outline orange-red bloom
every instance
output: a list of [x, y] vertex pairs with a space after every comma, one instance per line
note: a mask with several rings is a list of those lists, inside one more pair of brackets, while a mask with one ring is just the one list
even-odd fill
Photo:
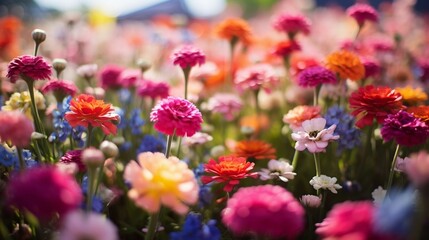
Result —
[[107, 104], [102, 100], [96, 100], [92, 95], [81, 94], [75, 99], [70, 102], [70, 111], [65, 114], [65, 118], [69, 123], [72, 127], [81, 126], [88, 127], [89, 124], [93, 127], [101, 127], [105, 134], [116, 134], [117, 128], [113, 121], [119, 121], [120, 119], [119, 115], [115, 112], [113, 107], [111, 104]]
[[241, 19], [237, 18], [229, 18], [217, 25], [215, 31], [218, 36], [229, 41], [237, 40], [242, 42], [243, 44], [247, 45], [251, 42], [252, 38], [252, 35], [251, 30], [247, 22]]
[[365, 70], [364, 66], [360, 60], [358, 56], [351, 52], [342, 50], [344, 51], [338, 51], [331, 54], [327, 56], [326, 61], [326, 67], [330, 70], [338, 74], [341, 79], [350, 79], [356, 81], [362, 79], [365, 75]]
[[257, 177], [258, 173], [254, 172], [254, 173], [249, 172], [253, 169], [255, 163], [247, 162], [245, 158], [241, 157], [228, 156], [224, 156], [219, 158], [217, 163], [214, 159], [210, 159], [208, 163], [204, 165], [204, 169], [206, 173], [215, 174], [210, 176], [202, 176], [201, 181], [205, 184], [209, 183], [214, 181], [220, 183], [225, 182], [226, 184], [224, 188], [225, 192], [231, 192], [235, 185], [239, 184], [239, 180], [249, 177]]
[[410, 107], [406, 109], [407, 112], [412, 113], [415, 117], [420, 119], [428, 125], [429, 125], [429, 106], [418, 106], [414, 107]]
[[260, 140], [244, 140], [236, 143], [234, 154], [235, 156], [248, 158], [263, 159], [276, 159], [276, 154], [275, 156], [276, 151], [270, 144]]

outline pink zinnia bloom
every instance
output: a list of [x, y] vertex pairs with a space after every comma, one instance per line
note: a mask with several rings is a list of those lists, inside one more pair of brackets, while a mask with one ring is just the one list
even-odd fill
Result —
[[67, 95], [74, 96], [78, 90], [74, 83], [69, 81], [59, 80], [55, 79], [55, 80], [47, 82], [41, 89], [41, 92], [45, 94], [51, 92], [57, 93], [61, 95]]
[[152, 110], [150, 114], [150, 121], [155, 122], [154, 126], [157, 130], [163, 133], [171, 136], [174, 132], [178, 136], [187, 136], [189, 137], [193, 135], [201, 129], [201, 125], [203, 121], [201, 113], [195, 105], [189, 101], [185, 99], [176, 97], [169, 97], [160, 101]]
[[137, 94], [141, 97], [150, 97], [151, 99], [162, 98], [160, 99], [165, 98], [169, 96], [169, 90], [170, 88], [168, 84], [164, 82], [156, 82], [148, 80], [144, 80], [138, 85], [140, 85], [137, 90]]
[[118, 77], [118, 81], [120, 85], [124, 88], [134, 87], [141, 75], [141, 71], [136, 69], [125, 69], [127, 70], [123, 70]]
[[179, 48], [174, 51], [171, 57], [172, 60], [174, 65], [178, 65], [183, 69], [187, 68], [191, 68], [197, 65], [201, 65], [205, 63], [205, 57], [204, 53], [200, 50], [190, 45], [186, 45], [184, 46]]
[[284, 123], [289, 124], [290, 128], [294, 131], [302, 130], [302, 124], [304, 121], [319, 117], [321, 117], [321, 110], [320, 106], [312, 106], [300, 105], [291, 110], [285, 115], [284, 114], [283, 121]]
[[7, 79], [8, 77], [13, 84], [21, 77], [25, 80], [43, 80], [47, 79], [49, 80], [52, 73], [52, 67], [40, 56], [36, 56], [24, 55], [16, 58], [11, 61], [8, 66]]
[[277, 77], [273, 67], [267, 64], [258, 64], [253, 66], [242, 69], [237, 72], [235, 77], [234, 82], [236, 86], [239, 91], [250, 90], [256, 90], [263, 89], [269, 93], [273, 87], [279, 83], [279, 78]]
[[128, 192], [128, 197], [135, 202], [135, 204], [151, 213], [157, 213], [163, 204], [178, 213], [183, 215], [189, 210], [188, 206], [197, 202], [199, 189], [197, 181], [193, 172], [188, 167], [186, 163], [175, 157], [166, 158], [164, 154], [158, 153], [145, 152], [138, 155], [138, 162], [134, 161], [130, 161], [125, 168], [124, 179], [131, 184], [131, 188]]
[[365, 70], [365, 78], [374, 77], [376, 77], [381, 71], [381, 67], [379, 63], [374, 59], [370, 58], [361, 58], [361, 61], [364, 66]]
[[79, 186], [72, 176], [62, 172], [54, 167], [38, 167], [36, 168], [32, 168], [14, 176], [9, 183], [7, 189], [7, 198], [9, 203], [20, 209], [25, 209], [32, 213], [40, 220], [50, 220], [57, 212], [62, 216], [74, 209], [78, 208], [83, 199], [82, 192]]
[[303, 208], [290, 192], [279, 186], [268, 185], [243, 188], [240, 189], [228, 200], [226, 208], [222, 211], [222, 221], [235, 235], [255, 234], [259, 236], [267, 236], [271, 238], [294, 239], [304, 230], [305, 220], [305, 212]]
[[13, 145], [17, 147], [22, 148], [26, 147], [30, 145], [31, 137], [32, 133], [35, 131], [34, 128], [33, 123], [25, 114], [20, 111], [0, 111], [0, 139], [2, 142], [11, 141]]
[[330, 141], [339, 139], [339, 135], [333, 135], [335, 130], [336, 126], [335, 124], [326, 129], [325, 128], [326, 124], [326, 120], [323, 118], [314, 118], [314, 119], [303, 121], [302, 126], [303, 130], [296, 132], [292, 133], [292, 139], [297, 141], [295, 145], [295, 150], [302, 151], [306, 149], [311, 153], [324, 152], [329, 142]]
[[321, 66], [315, 66], [306, 69], [301, 72], [298, 76], [298, 85], [302, 87], [315, 87], [324, 84], [335, 84], [338, 82], [336, 77], [334, 73], [331, 71]]
[[109, 219], [102, 215], [90, 212], [91, 213], [87, 213], [80, 211], [74, 211], [68, 214], [67, 214], [63, 221], [61, 229], [59, 231], [58, 240], [77, 240], [81, 239], [102, 240], [117, 240], [118, 238], [117, 228]]
[[336, 204], [323, 221], [322, 223], [317, 224], [317, 228], [316, 233], [320, 235], [324, 239], [349, 240], [347, 239], [362, 240], [370, 239], [373, 240], [387, 240], [392, 238], [378, 234], [374, 228], [374, 214], [375, 208], [373, 203], [368, 201], [362, 202], [347, 202]]
[[415, 186], [422, 187], [427, 186], [429, 182], [429, 154], [425, 151], [423, 150], [419, 152], [411, 154], [405, 166], [405, 171], [408, 177]]
[[301, 32], [306, 35], [310, 33], [310, 26], [311, 24], [309, 20], [304, 16], [300, 14], [281, 14], [274, 19], [273, 25], [276, 30], [280, 32], [284, 32], [292, 36], [300, 32]]
[[79, 172], [84, 172], [86, 169], [85, 165], [83, 164], [81, 156], [82, 154], [82, 150], [78, 149], [80, 150], [71, 150], [67, 152], [60, 158], [59, 162], [66, 164], [68, 164], [75, 163], [77, 166], [79, 170]]
[[289, 57], [293, 52], [302, 50], [301, 49], [301, 46], [296, 41], [292, 40], [287, 40], [277, 43], [277, 44], [274, 49], [273, 54], [280, 57], [285, 58]]
[[123, 70], [125, 70], [121, 67], [116, 65], [107, 65], [100, 71], [99, 75], [101, 82], [101, 86], [104, 88], [109, 89], [107, 88], [115, 89], [119, 88], [123, 85], [119, 82], [119, 77]]
[[221, 114], [226, 120], [230, 121], [234, 119], [241, 109], [243, 105], [241, 99], [237, 96], [233, 94], [223, 93], [218, 93], [209, 99], [207, 106], [207, 109], [212, 112], [215, 113]]
[[361, 26], [367, 21], [377, 22], [378, 20], [378, 14], [376, 10], [371, 6], [367, 4], [359, 3], [357, 3], [347, 9], [347, 14], [355, 19], [359, 25], [360, 26]]

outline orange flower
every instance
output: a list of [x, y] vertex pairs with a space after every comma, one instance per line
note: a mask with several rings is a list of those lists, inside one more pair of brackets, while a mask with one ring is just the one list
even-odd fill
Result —
[[228, 156], [219, 157], [218, 163], [214, 159], [210, 159], [208, 163], [204, 165], [204, 171], [207, 173], [215, 174], [211, 176], [202, 176], [201, 179], [202, 183], [205, 184], [215, 181], [220, 183], [225, 182], [226, 184], [223, 191], [229, 192], [233, 189], [235, 185], [239, 184], [239, 180], [249, 177], [257, 177], [258, 173], [250, 173], [256, 163], [247, 162], [245, 158], [240, 157]]
[[245, 116], [241, 118], [240, 122], [240, 126], [243, 127], [247, 127], [253, 129], [254, 132], [258, 132], [263, 129], [267, 128], [269, 124], [269, 120], [267, 116], [265, 115], [254, 115], [250, 116]]
[[343, 51], [338, 51], [331, 54], [327, 56], [326, 61], [326, 67], [330, 70], [338, 74], [341, 79], [350, 79], [356, 81], [361, 79], [364, 77], [365, 71], [364, 65], [361, 62], [359, 57], [353, 53], [348, 51], [342, 50]]
[[237, 18], [229, 18], [217, 25], [215, 31], [218, 36], [229, 41], [240, 41], [244, 44], [247, 45], [251, 42], [252, 38], [251, 30], [247, 22], [241, 19]]
[[75, 99], [70, 102], [70, 111], [66, 113], [65, 118], [69, 123], [72, 127], [81, 126], [88, 127], [89, 124], [93, 127], [101, 127], [105, 134], [116, 134], [117, 128], [113, 121], [119, 121], [120, 119], [119, 115], [115, 113], [114, 109], [111, 104], [107, 104], [102, 100], [96, 100], [92, 95], [81, 94]]
[[414, 107], [410, 107], [406, 109], [407, 112], [412, 113], [415, 117], [420, 119], [427, 124], [429, 124], [429, 106], [418, 106]]
[[301, 127], [303, 121], [309, 120], [314, 118], [321, 117], [321, 108], [318, 106], [312, 106], [300, 105], [290, 110], [283, 118], [283, 122], [289, 125], [292, 130], [297, 131], [302, 128]]
[[428, 98], [427, 94], [420, 88], [413, 88], [410, 86], [406, 86], [408, 87], [398, 88], [394, 89], [402, 95], [402, 99], [404, 103], [407, 103], [411, 105], [421, 102], [426, 101]]
[[236, 143], [234, 155], [240, 157], [250, 158], [261, 159], [272, 159], [276, 158], [276, 154], [275, 156], [276, 151], [270, 144], [260, 140], [245, 140]]

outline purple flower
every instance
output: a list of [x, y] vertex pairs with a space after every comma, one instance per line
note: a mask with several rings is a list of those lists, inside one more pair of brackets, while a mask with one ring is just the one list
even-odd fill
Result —
[[42, 80], [47, 79], [49, 80], [52, 73], [52, 67], [40, 56], [34, 56], [24, 55], [16, 58], [11, 61], [8, 66], [7, 79], [8, 77], [13, 84], [21, 77], [25, 80], [29, 79], [34, 80]]
[[323, 67], [319, 66], [315, 66], [313, 67], [307, 68], [301, 72], [298, 76], [298, 85], [302, 87], [315, 87], [322, 84], [333, 84], [337, 83], [337, 79], [334, 73], [331, 71]]
[[419, 119], [415, 117], [411, 114], [402, 110], [394, 114], [391, 114], [387, 116], [381, 129], [381, 135], [385, 141], [395, 140], [399, 145], [408, 146], [413, 146], [424, 143], [428, 139], [429, 135], [429, 127], [423, 122]]
[[179, 65], [182, 69], [195, 67], [193, 66], [197, 65], [201, 65], [205, 63], [205, 57], [204, 53], [200, 50], [190, 45], [187, 45], [175, 50], [172, 55], [171, 58], [173, 62], [174, 65]]

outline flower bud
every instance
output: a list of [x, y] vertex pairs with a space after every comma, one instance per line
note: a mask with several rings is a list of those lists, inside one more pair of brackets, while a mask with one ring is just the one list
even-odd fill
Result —
[[45, 41], [46, 37], [46, 32], [43, 30], [39, 29], [35, 29], [34, 31], [33, 29], [32, 36], [33, 39], [37, 45]]
[[88, 168], [101, 166], [103, 163], [105, 159], [105, 157], [102, 151], [99, 150], [94, 148], [86, 148], [82, 153], [82, 161]]
[[143, 73], [147, 71], [149, 68], [150, 70], [151, 65], [152, 64], [150, 64], [146, 61], [142, 59], [139, 59], [137, 62], [138, 67], [140, 68]]
[[226, 151], [224, 146], [220, 145], [213, 147], [210, 152], [210, 153], [213, 158], [217, 158], [225, 154], [225, 150]]
[[100, 149], [107, 158], [112, 158], [116, 157], [119, 153], [119, 149], [118, 149], [117, 145], [112, 142], [105, 140], [100, 145]]
[[304, 206], [312, 208], [318, 208], [321, 204], [321, 197], [320, 197], [313, 195], [303, 195], [300, 199], [301, 202]]
[[65, 69], [67, 65], [67, 61], [65, 59], [61, 59], [57, 58], [53, 60], [53, 67], [57, 73], [58, 76], [64, 69]]
[[34, 132], [31, 134], [31, 138], [32, 140], [45, 139], [46, 137], [47, 136], [43, 134], [38, 132]]

